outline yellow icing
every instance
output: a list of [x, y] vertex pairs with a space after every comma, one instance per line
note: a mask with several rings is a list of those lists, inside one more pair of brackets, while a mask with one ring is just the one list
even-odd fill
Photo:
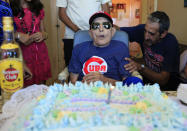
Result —
[[168, 99], [168, 97], [165, 93], [163, 96], [164, 99]]
[[109, 91], [105, 88], [101, 87], [100, 89], [99, 87], [98, 94], [107, 94], [108, 92]]
[[57, 119], [57, 121], [61, 120], [65, 113], [63, 112], [59, 112], [57, 115], [56, 121]]
[[147, 104], [144, 102], [137, 102], [135, 106], [137, 109], [140, 109], [145, 111], [147, 108]]
[[37, 99], [38, 101], [46, 97], [43, 95], [39, 96]]

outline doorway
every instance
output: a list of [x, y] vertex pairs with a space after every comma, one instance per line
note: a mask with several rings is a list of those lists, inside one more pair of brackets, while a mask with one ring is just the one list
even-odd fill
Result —
[[134, 26], [139, 24], [144, 23], [145, 20], [149, 14], [155, 10], [156, 10], [157, 2], [157, 0], [112, 0], [110, 4], [110, 8], [112, 19], [113, 17], [114, 24], [120, 27], [125, 27]]
[[64, 30], [64, 27], [62, 23], [58, 18], [58, 9], [56, 6], [56, 0], [41, 0], [44, 5], [45, 15], [44, 21], [45, 25], [46, 31], [48, 34], [48, 38], [46, 41], [46, 42], [48, 49], [50, 60], [51, 64], [52, 78], [47, 81], [47, 85], [50, 85], [57, 81], [58, 77], [58, 75], [63, 69], [65, 67], [64, 56], [62, 39]]

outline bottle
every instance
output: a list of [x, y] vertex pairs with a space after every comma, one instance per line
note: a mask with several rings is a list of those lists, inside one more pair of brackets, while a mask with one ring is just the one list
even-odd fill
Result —
[[0, 84], [3, 102], [4, 103], [9, 100], [12, 94], [23, 87], [23, 61], [22, 54], [21, 50], [19, 46], [16, 42], [14, 38], [14, 32], [13, 21], [12, 17], [4, 17], [2, 18], [3, 26], [3, 33], [4, 37], [2, 45], [0, 47]]

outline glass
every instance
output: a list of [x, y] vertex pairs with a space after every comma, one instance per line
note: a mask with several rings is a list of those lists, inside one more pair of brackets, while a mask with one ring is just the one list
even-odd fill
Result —
[[[92, 22], [91, 29], [96, 30], [100, 28], [101, 24], [97, 22], [93, 23]], [[110, 29], [112, 26], [110, 22], [103, 22], [102, 25], [105, 29]]]

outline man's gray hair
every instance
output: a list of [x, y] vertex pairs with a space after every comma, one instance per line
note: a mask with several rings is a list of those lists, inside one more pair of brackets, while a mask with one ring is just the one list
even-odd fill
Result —
[[168, 31], [170, 24], [170, 20], [168, 16], [165, 12], [160, 11], [156, 11], [152, 13], [148, 16], [148, 19], [149, 21], [159, 23], [159, 32], [161, 35], [164, 31]]

